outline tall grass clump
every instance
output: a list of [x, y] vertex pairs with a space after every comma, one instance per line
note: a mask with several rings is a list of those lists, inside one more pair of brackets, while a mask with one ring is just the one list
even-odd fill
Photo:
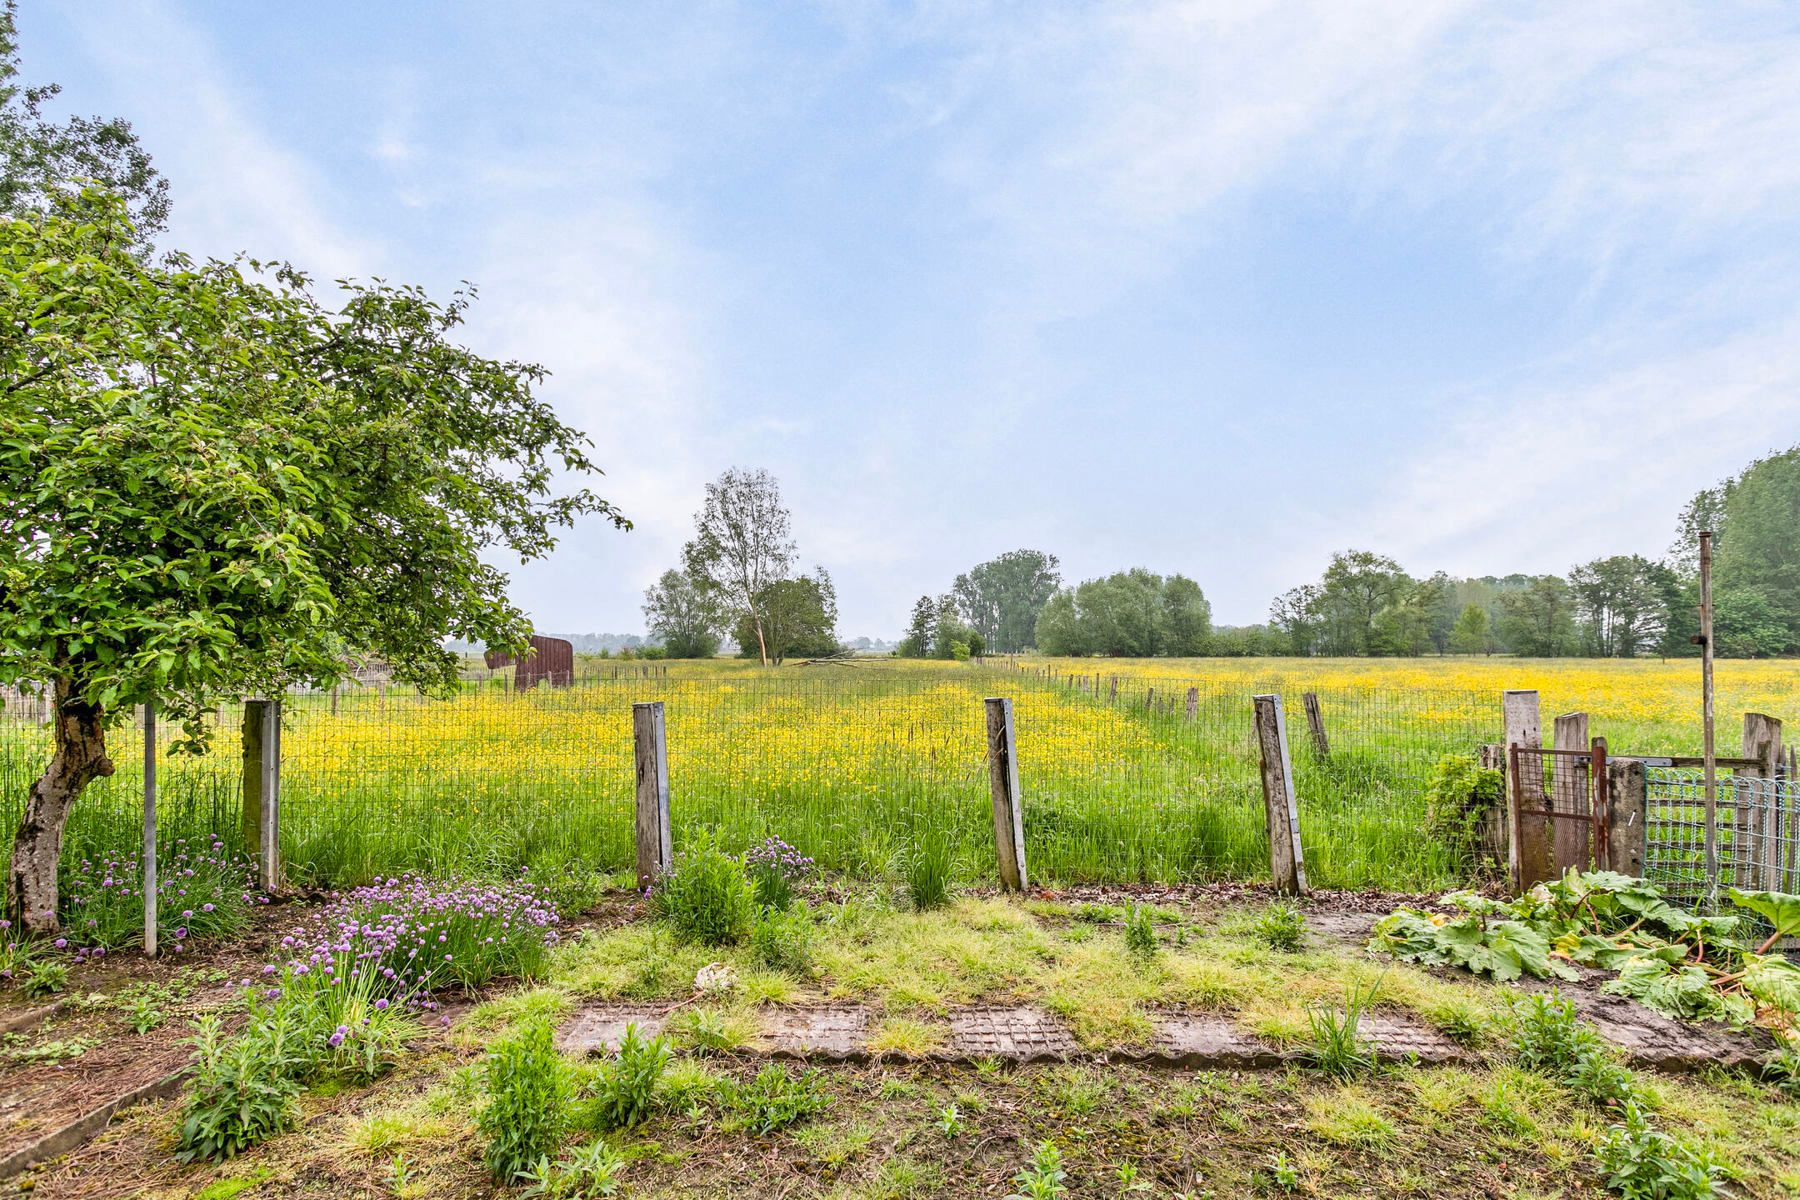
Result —
[[1308, 1064], [1321, 1072], [1339, 1079], [1348, 1079], [1374, 1068], [1375, 1060], [1372, 1046], [1361, 1036], [1361, 1024], [1377, 999], [1380, 985], [1379, 980], [1365, 989], [1352, 984], [1347, 989], [1343, 1010], [1326, 1006], [1308, 1005], [1306, 1009], [1311, 1039], [1304, 1052]]
[[742, 861], [720, 849], [712, 833], [703, 831], [696, 837], [694, 845], [677, 857], [672, 869], [657, 883], [653, 899], [655, 912], [668, 922], [680, 940], [712, 947], [735, 945], [744, 941], [752, 930], [756, 908], [755, 893]]
[[945, 832], [936, 826], [928, 826], [915, 832], [912, 842], [902, 855], [901, 868], [910, 899], [915, 909], [922, 911], [934, 909], [945, 905], [954, 893], [954, 846]]
[[[221, 838], [210, 838], [196, 844], [180, 837], [158, 857], [157, 910], [165, 946], [178, 954], [190, 943], [237, 935], [247, 926], [254, 908], [269, 901], [255, 884], [256, 863], [247, 856], [230, 852]], [[138, 849], [81, 858], [66, 875], [64, 935], [80, 945], [110, 950], [141, 943], [144, 923], [143, 868]]]

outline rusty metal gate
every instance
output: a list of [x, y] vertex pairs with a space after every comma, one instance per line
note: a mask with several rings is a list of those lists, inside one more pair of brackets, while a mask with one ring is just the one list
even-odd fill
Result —
[[1572, 866], [1586, 871], [1594, 862], [1608, 862], [1611, 819], [1605, 739], [1594, 738], [1587, 750], [1542, 748], [1522, 745], [1511, 745], [1508, 777], [1512, 791], [1510, 868], [1515, 889], [1521, 892], [1539, 882], [1558, 878]]

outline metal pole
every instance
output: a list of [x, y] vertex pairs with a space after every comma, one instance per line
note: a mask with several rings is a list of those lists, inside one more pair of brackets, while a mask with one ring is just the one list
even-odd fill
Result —
[[1716, 905], [1719, 871], [1717, 824], [1717, 772], [1715, 730], [1712, 570], [1712, 532], [1706, 531], [1699, 534], [1700, 608], [1700, 642], [1702, 654], [1704, 806], [1704, 853], [1707, 884], [1706, 907], [1710, 912]]
[[143, 761], [143, 906], [144, 916], [143, 949], [147, 957], [155, 957], [158, 952], [156, 791], [157, 739], [156, 703], [152, 698], [144, 704], [143, 734], [144, 738]]

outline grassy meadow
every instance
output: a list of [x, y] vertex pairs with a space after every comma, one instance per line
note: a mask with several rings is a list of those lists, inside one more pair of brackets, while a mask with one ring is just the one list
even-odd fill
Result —
[[[981, 699], [1000, 693], [1014, 698], [1029, 867], [1039, 880], [1075, 882], [1261, 877], [1268, 861], [1248, 697], [1269, 690], [1286, 692], [1308, 872], [1317, 886], [1422, 889], [1464, 881], [1471, 865], [1422, 835], [1428, 774], [1440, 757], [1498, 739], [1501, 688], [1539, 687], [1546, 715], [1584, 708], [1616, 752], [1669, 753], [1698, 748], [1697, 663], [1464, 660], [1030, 660], [986, 666], [871, 659], [848, 665], [763, 667], [737, 660], [659, 664], [649, 678], [639, 664], [588, 660], [577, 687], [511, 692], [502, 672], [445, 701], [372, 688], [286, 700], [282, 838], [291, 878], [332, 886], [415, 868], [488, 872], [626, 867], [632, 859], [632, 702], [665, 701], [677, 842], [701, 825], [738, 847], [779, 835], [829, 868], [881, 875], [929, 840], [944, 839], [965, 878], [991, 874], [993, 851]], [[237, 709], [225, 707], [210, 755], [166, 755], [160, 772], [163, 837], [234, 834], [238, 820]], [[114, 733], [117, 774], [90, 787], [70, 827], [71, 858], [134, 844], [139, 828], [141, 733], [127, 726]], [[1795, 714], [1800, 677], [1793, 664], [1728, 662], [1719, 664], [1722, 745], [1729, 749], [1741, 710]], [[46, 749], [41, 728], [0, 720], [0, 787], [13, 820]], [[1298, 693], [1318, 692], [1332, 744], [1328, 759], [1311, 753]]]

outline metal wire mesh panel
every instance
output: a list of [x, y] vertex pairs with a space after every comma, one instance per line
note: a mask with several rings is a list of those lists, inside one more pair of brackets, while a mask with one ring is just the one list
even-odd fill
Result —
[[1651, 766], [1646, 770], [1646, 876], [1661, 885], [1667, 895], [1691, 904], [1702, 904], [1729, 887], [1792, 892], [1800, 887], [1800, 780], [1721, 774], [1715, 787], [1717, 878], [1708, 872], [1705, 851], [1707, 822], [1703, 771], [1696, 768]]

